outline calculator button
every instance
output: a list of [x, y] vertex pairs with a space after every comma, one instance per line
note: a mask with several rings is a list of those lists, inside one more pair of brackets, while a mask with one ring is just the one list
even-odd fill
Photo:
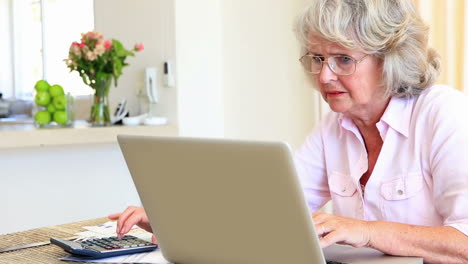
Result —
[[126, 235], [121, 240], [116, 237], [112, 237], [102, 238], [90, 239], [86, 241], [81, 241], [80, 243], [83, 247], [88, 249], [97, 251], [99, 252], [116, 250], [123, 249], [135, 248], [147, 246], [151, 246], [153, 244], [130, 235]]

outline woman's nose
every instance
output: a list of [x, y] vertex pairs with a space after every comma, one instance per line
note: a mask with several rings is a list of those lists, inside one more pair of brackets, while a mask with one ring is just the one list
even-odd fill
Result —
[[328, 83], [331, 81], [336, 81], [337, 79], [337, 75], [332, 71], [328, 62], [323, 62], [321, 71], [319, 74], [319, 79], [321, 83]]

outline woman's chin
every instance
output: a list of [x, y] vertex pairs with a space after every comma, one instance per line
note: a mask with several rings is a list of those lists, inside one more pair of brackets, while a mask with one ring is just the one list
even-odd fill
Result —
[[329, 106], [332, 111], [338, 113], [343, 113], [347, 111], [348, 109], [349, 108], [342, 104], [330, 103], [328, 103]]

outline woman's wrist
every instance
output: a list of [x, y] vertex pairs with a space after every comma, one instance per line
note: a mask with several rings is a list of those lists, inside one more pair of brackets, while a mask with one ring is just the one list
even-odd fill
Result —
[[366, 236], [367, 242], [364, 246], [370, 248], [375, 248], [374, 238], [378, 236], [378, 222], [376, 221], [365, 221]]

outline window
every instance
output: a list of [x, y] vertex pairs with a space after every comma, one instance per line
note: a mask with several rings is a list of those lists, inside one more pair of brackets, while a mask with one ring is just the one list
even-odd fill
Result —
[[10, 4], [11, 0], [0, 0], [0, 32], [1, 36], [7, 36], [6, 40], [0, 41], [0, 93], [3, 93], [4, 97], [11, 97], [12, 95], [13, 80], [12, 59], [13, 57], [11, 51], [12, 42], [10, 37], [11, 35], [11, 23], [10, 14], [11, 6]]
[[67, 57], [70, 44], [74, 41], [79, 41], [81, 37], [80, 33], [91, 31], [94, 27], [93, 0], [0, 0], [0, 32], [4, 36], [9, 36], [5, 42], [0, 44], [0, 57], [5, 59], [0, 60], [0, 92], [4, 93], [4, 97], [14, 97], [24, 99], [32, 98], [35, 82], [40, 79], [45, 79], [52, 84], [61, 84], [65, 90], [75, 96], [91, 94], [93, 90], [84, 85], [77, 73], [70, 73], [63, 60]]

